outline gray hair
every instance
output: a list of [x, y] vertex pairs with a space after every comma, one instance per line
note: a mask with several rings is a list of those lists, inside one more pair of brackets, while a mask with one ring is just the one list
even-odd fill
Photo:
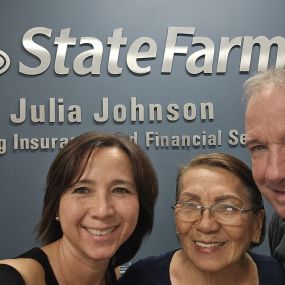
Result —
[[285, 67], [281, 67], [283, 68], [274, 68], [264, 71], [260, 72], [246, 80], [243, 85], [243, 100], [247, 103], [252, 96], [252, 95], [257, 93], [259, 91], [264, 88], [269, 89], [273, 89], [278, 86], [285, 84]]

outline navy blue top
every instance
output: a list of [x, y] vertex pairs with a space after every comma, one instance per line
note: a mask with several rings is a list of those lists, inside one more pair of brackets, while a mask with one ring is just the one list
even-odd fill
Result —
[[[175, 250], [156, 257], [152, 256], [141, 260], [129, 267], [125, 274], [121, 277], [119, 281], [119, 285], [171, 285], [169, 270], [171, 260], [176, 250]], [[260, 255], [252, 253], [249, 253], [253, 260], [256, 264], [258, 272], [259, 282], [260, 285], [285, 285], [285, 272], [279, 261], [271, 257], [267, 256]]]

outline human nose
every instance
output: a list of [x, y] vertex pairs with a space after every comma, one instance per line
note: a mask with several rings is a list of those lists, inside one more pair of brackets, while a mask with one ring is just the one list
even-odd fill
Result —
[[201, 214], [200, 218], [196, 221], [195, 225], [197, 229], [198, 230], [202, 232], [207, 233], [215, 232], [220, 229], [220, 225], [217, 221], [213, 216], [211, 211], [211, 207], [210, 206], [206, 206], [201, 209]]
[[265, 173], [265, 177], [267, 181], [273, 183], [277, 183], [281, 181], [281, 180], [285, 180], [285, 152], [284, 150], [282, 154], [282, 151], [278, 149], [272, 149], [269, 153], [269, 155], [267, 161]]
[[110, 216], [114, 214], [114, 202], [112, 201], [112, 197], [106, 193], [97, 193], [94, 198], [93, 201], [89, 201], [91, 202], [90, 207], [90, 212], [92, 217], [97, 218], [102, 218]]

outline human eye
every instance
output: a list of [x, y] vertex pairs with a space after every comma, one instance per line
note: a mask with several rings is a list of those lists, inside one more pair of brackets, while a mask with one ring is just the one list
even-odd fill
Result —
[[130, 187], [119, 186], [118, 187], [114, 187], [112, 191], [112, 193], [120, 195], [128, 195], [135, 194], [135, 190], [128, 188]]
[[180, 204], [182, 209], [184, 210], [188, 210], [188, 211], [200, 209], [202, 207], [197, 203], [193, 202], [189, 202], [190, 201], [186, 202], [181, 202]]
[[248, 145], [249, 152], [250, 151], [253, 155], [253, 153], [257, 153], [265, 150], [266, 148], [267, 147], [261, 144], [251, 144], [253, 145]]
[[263, 145], [256, 145], [252, 147], [252, 151], [261, 151], [265, 149], [265, 146]]
[[87, 187], [75, 187], [77, 188], [73, 189], [72, 193], [77, 194], [88, 194], [90, 193], [90, 189]]
[[217, 213], [226, 214], [235, 214], [239, 212], [240, 212], [240, 208], [236, 206], [231, 204], [221, 203], [222, 204], [217, 204], [213, 207], [215, 212]]

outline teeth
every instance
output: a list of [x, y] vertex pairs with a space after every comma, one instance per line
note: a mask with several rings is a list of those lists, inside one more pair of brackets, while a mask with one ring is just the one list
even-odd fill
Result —
[[112, 232], [115, 228], [115, 226], [110, 228], [109, 228], [105, 230], [103, 230], [103, 231], [92, 228], [86, 228], [87, 231], [93, 235], [98, 236], [103, 236], [108, 234]]
[[224, 245], [224, 243], [223, 242], [209, 243], [204, 243], [199, 241], [195, 241], [195, 244], [198, 246], [205, 248], [213, 248], [218, 247]]

